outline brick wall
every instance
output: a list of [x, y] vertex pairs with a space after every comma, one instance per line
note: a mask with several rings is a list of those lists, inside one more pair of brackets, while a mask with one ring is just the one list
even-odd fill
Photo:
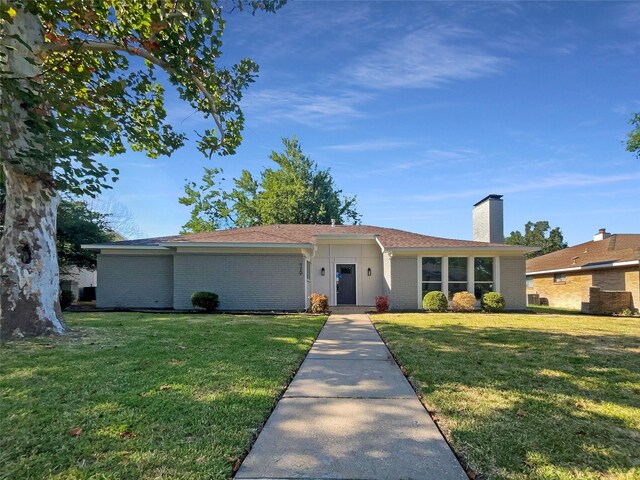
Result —
[[[245, 309], [268, 310], [302, 310], [306, 307], [304, 265], [305, 259], [302, 255], [282, 254], [176, 254], [174, 262], [175, 279], [174, 286], [174, 303], [176, 309], [191, 308], [191, 296], [194, 291], [213, 291], [220, 296], [220, 309], [237, 310]], [[301, 263], [303, 275], [300, 274]]]
[[506, 306], [506, 310], [522, 310], [526, 308], [526, 277], [525, 273], [526, 269], [526, 260], [524, 256], [510, 257], [504, 256], [500, 258], [500, 290], [505, 299]]
[[632, 302], [632, 296], [631, 292], [625, 291], [607, 291], [603, 290], [599, 287], [590, 287], [587, 302], [583, 303], [582, 311], [585, 313], [598, 314], [605, 314], [618, 313], [625, 309], [631, 308]]
[[391, 258], [391, 284], [390, 307], [393, 309], [407, 309], [414, 310], [418, 308], [417, 257], [395, 256]]

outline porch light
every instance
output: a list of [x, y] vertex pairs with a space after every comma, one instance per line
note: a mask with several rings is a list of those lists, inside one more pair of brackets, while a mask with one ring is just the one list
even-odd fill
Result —
[[321, 276], [325, 276], [325, 269], [323, 266], [321, 269]]
[[367, 274], [369, 277], [372, 276], [372, 269], [369, 267], [367, 270]]

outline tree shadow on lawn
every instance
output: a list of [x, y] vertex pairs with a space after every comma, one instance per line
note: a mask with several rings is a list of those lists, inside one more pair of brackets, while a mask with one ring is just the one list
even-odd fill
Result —
[[494, 478], [599, 478], [608, 474], [626, 478], [640, 478], [640, 337], [632, 335], [599, 335], [571, 334], [500, 326], [472, 328], [459, 324], [438, 325], [421, 328], [400, 323], [381, 321], [377, 325], [395, 355], [430, 407], [437, 409], [436, 416], [452, 441], [454, 447], [472, 467]]
[[[54, 338], [8, 343], [0, 348], [0, 425], [3, 433], [0, 437], [0, 478], [228, 478], [273, 408], [278, 397], [306, 354], [322, 325], [322, 319], [298, 318], [233, 322], [222, 316], [192, 322], [178, 317], [120, 317], [101, 314], [73, 323], [76, 339]], [[69, 432], [75, 427], [83, 430], [76, 437]]]

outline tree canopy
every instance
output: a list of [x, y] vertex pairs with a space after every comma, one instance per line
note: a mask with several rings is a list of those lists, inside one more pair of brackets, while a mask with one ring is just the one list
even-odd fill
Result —
[[551, 229], [548, 221], [540, 221], [532, 222], [530, 221], [525, 224], [524, 234], [517, 230], [511, 232], [509, 236], [505, 239], [505, 244], [512, 245], [534, 246], [542, 248], [538, 251], [527, 254], [527, 258], [532, 258], [543, 255], [562, 249], [567, 248], [567, 243], [565, 242], [560, 228], [558, 227]]
[[636, 154], [640, 159], [640, 113], [635, 113], [630, 121], [630, 122], [635, 128], [629, 133], [627, 143], [627, 150]]
[[243, 170], [241, 176], [234, 180], [234, 188], [227, 192], [222, 189], [217, 178], [222, 172], [218, 169], [206, 169], [200, 184], [189, 182], [185, 185], [185, 195], [179, 199], [179, 203], [192, 207], [191, 218], [183, 227], [183, 232], [198, 232], [233, 226], [240, 227], [274, 224], [327, 224], [334, 220], [336, 224], [359, 223], [361, 217], [356, 210], [356, 197], [343, 196], [342, 191], [336, 187], [329, 169], [320, 169], [310, 157], [304, 154], [299, 140], [295, 137], [291, 139], [283, 138], [284, 152], [273, 151], [269, 157], [278, 167], [263, 170], [258, 181], [248, 170]]

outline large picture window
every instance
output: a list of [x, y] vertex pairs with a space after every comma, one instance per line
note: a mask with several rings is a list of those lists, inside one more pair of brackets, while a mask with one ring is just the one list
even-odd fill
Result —
[[422, 298], [427, 293], [431, 291], [441, 291], [442, 287], [442, 258], [438, 257], [422, 257]]
[[448, 287], [449, 299], [451, 299], [455, 293], [468, 290], [468, 257], [448, 257]]
[[476, 299], [481, 299], [484, 294], [494, 290], [494, 259], [490, 257], [476, 257], [474, 260], [474, 292]]

